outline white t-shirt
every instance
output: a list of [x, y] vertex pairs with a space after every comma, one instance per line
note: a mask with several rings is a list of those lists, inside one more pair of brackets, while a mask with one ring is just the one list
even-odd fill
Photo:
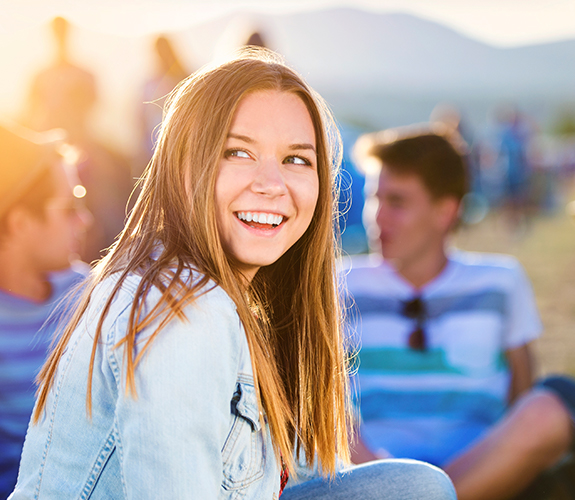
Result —
[[[349, 328], [352, 344], [359, 348], [359, 403], [362, 419], [361, 435], [368, 448], [377, 453], [389, 452], [396, 457], [415, 458], [441, 465], [491, 426], [506, 410], [510, 378], [504, 351], [522, 346], [538, 337], [542, 329], [531, 286], [520, 264], [510, 256], [453, 251], [441, 274], [418, 291], [385, 262], [368, 259], [355, 260], [347, 276], [347, 284], [357, 310]], [[404, 312], [405, 303], [418, 296], [422, 299], [425, 311], [421, 324], [428, 346], [426, 351], [417, 351], [408, 347], [408, 338], [417, 326], [417, 320], [406, 316]]]

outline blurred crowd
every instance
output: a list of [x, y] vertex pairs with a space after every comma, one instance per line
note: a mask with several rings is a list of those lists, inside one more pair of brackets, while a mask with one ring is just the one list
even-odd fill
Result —
[[[505, 230], [520, 238], [528, 231], [532, 218], [538, 214], [551, 215], [562, 209], [571, 194], [571, 181], [575, 167], [575, 143], [570, 135], [559, 132], [554, 135], [544, 133], [536, 120], [510, 104], [495, 105], [490, 111], [488, 123], [479, 130], [466, 121], [462, 110], [448, 103], [438, 103], [429, 115], [429, 123], [440, 123], [460, 137], [465, 145], [467, 166], [470, 177], [470, 190], [464, 199], [463, 224], [471, 225], [479, 223], [491, 213], [500, 219]], [[341, 208], [346, 221], [342, 223], [344, 249], [351, 254], [367, 252], [367, 241], [363, 227], [362, 215], [364, 178], [348, 154], [360, 134], [369, 131], [348, 127], [344, 122], [342, 132], [345, 146], [344, 157], [344, 172]]]
[[[76, 147], [79, 177], [86, 190], [84, 202], [94, 218], [86, 232], [86, 240], [80, 256], [84, 261], [91, 262], [101, 257], [123, 226], [127, 211], [131, 206], [130, 195], [151, 157], [166, 98], [177, 85], [197, 68], [188, 67], [168, 36], [158, 34], [153, 44], [154, 70], [142, 84], [137, 115], [139, 146], [133, 154], [120, 153], [116, 147], [103, 143], [93, 132], [93, 111], [98, 103], [98, 79], [88, 68], [78, 66], [71, 58], [70, 35], [71, 25], [59, 16], [52, 21], [53, 61], [34, 77], [19, 121], [34, 130], [43, 131], [58, 128], [66, 131], [68, 143]], [[575, 147], [568, 134], [551, 136], [543, 133], [539, 123], [509, 103], [494, 105], [486, 126], [479, 127], [465, 120], [465, 110], [448, 103], [438, 103], [429, 116], [429, 122], [440, 122], [457, 132], [467, 143], [467, 160], [472, 179], [471, 190], [465, 201], [464, 223], [472, 224], [482, 221], [491, 210], [500, 214], [509, 229], [521, 235], [528, 229], [530, 217], [538, 213], [553, 213], [563, 202], [565, 183], [575, 169]], [[340, 124], [344, 143], [344, 165], [342, 177], [341, 214], [342, 242], [346, 252], [353, 254], [367, 252], [367, 241], [362, 223], [363, 193], [364, 180], [349, 154], [358, 135], [371, 131], [346, 123], [344, 119]], [[260, 32], [255, 31], [244, 40], [245, 45], [266, 46], [265, 40]]]
[[[166, 99], [174, 88], [197, 68], [187, 68], [168, 36], [158, 34], [153, 44], [154, 70], [142, 84], [137, 115], [139, 146], [135, 154], [129, 155], [120, 152], [117, 147], [105, 143], [95, 135], [92, 122], [94, 109], [98, 104], [99, 95], [97, 78], [88, 67], [79, 66], [71, 57], [71, 32], [74, 28], [65, 18], [57, 17], [51, 23], [53, 58], [51, 62], [34, 76], [22, 114], [19, 120], [20, 124], [39, 132], [55, 129], [66, 131], [66, 143], [73, 146], [78, 156], [76, 160], [80, 181], [86, 189], [82, 200], [94, 219], [88, 226], [80, 256], [84, 262], [92, 262], [100, 258], [123, 227], [126, 215], [133, 203], [135, 196], [129, 197], [152, 155]], [[245, 41], [246, 45], [265, 46], [261, 33], [253, 32]]]

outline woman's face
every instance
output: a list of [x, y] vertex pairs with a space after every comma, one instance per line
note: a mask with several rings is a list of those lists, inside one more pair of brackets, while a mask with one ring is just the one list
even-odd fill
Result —
[[248, 95], [240, 102], [228, 133], [223, 157], [220, 162], [215, 188], [216, 220], [221, 241], [225, 251], [240, 271], [251, 280], [260, 267], [274, 263], [304, 234], [312, 219], [317, 201], [319, 186], [314, 126], [304, 102], [293, 93], [276, 91], [258, 91]]

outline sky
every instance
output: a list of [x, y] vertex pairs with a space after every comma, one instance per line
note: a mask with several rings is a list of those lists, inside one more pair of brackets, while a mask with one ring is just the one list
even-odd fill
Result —
[[244, 9], [270, 13], [290, 12], [333, 7], [351, 7], [384, 12], [406, 12], [444, 24], [468, 36], [493, 45], [505, 47], [535, 44], [575, 38], [575, 1], [571, 0], [96, 0], [0, 0], [0, 34], [4, 32], [30, 29], [43, 24], [56, 15], [62, 15], [83, 28], [116, 35], [135, 36], [161, 31], [168, 31], [184, 29], [230, 12]]

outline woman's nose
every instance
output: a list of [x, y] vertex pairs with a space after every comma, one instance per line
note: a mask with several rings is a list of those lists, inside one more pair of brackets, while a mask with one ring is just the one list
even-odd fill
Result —
[[282, 171], [282, 164], [275, 159], [269, 159], [261, 162], [258, 167], [256, 175], [252, 184], [252, 188], [254, 192], [268, 196], [280, 196], [287, 193], [287, 186]]

